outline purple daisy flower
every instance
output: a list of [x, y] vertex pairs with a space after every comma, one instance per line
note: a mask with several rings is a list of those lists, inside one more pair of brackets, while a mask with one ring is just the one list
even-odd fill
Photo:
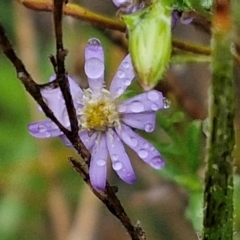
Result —
[[[89, 172], [91, 184], [96, 189], [101, 190], [105, 189], [107, 173], [107, 159], [109, 154], [113, 168], [121, 179], [130, 184], [137, 180], [128, 156], [124, 148], [124, 143], [137, 153], [142, 160], [156, 169], [161, 169], [164, 165], [164, 161], [154, 146], [134, 132], [132, 128], [152, 132], [155, 127], [155, 114], [157, 110], [165, 108], [165, 100], [161, 92], [153, 90], [141, 94], [124, 101], [120, 102], [118, 98], [131, 83], [135, 76], [131, 60], [129, 55], [126, 56], [120, 65], [108, 91], [105, 87], [104, 80], [104, 56], [103, 49], [98, 39], [92, 38], [88, 42], [85, 52], [85, 72], [88, 78], [89, 88], [82, 90], [74, 80], [68, 77], [71, 93], [76, 111], [80, 129], [79, 136], [91, 154], [91, 158]], [[60, 88], [53, 89], [43, 89], [41, 93], [46, 102], [60, 122], [67, 128], [70, 128], [70, 123], [67, 112], [66, 107]], [[29, 130], [32, 135], [39, 138], [59, 137], [64, 141], [66, 145], [70, 146], [70, 143], [66, 137], [50, 119], [33, 123], [29, 125]], [[56, 77], [51, 77], [50, 81], [54, 79]]]

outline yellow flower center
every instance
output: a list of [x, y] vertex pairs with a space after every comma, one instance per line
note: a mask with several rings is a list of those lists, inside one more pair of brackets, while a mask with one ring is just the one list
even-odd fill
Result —
[[81, 113], [80, 118], [79, 120], [82, 127], [82, 129], [90, 130], [94, 130], [105, 131], [109, 128], [116, 126], [119, 124], [119, 118], [120, 116], [117, 110], [116, 104], [114, 100], [111, 96], [110, 92], [103, 88], [99, 95], [95, 95], [90, 89], [86, 89], [83, 95], [83, 109], [81, 109]]

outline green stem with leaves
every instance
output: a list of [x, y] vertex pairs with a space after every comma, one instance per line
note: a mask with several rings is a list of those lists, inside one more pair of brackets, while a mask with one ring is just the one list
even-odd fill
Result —
[[214, 15], [212, 25], [213, 29], [212, 44], [212, 82], [210, 104], [210, 130], [208, 138], [207, 161], [207, 167], [205, 180], [204, 203], [203, 235], [202, 239], [207, 240], [231, 240], [233, 237], [233, 161], [232, 152], [235, 144], [234, 129], [235, 99], [235, 92], [233, 72], [233, 58], [231, 52], [231, 30], [232, 26], [231, 22], [230, 5], [230, 1], [224, 1], [216, 0], [213, 9]]

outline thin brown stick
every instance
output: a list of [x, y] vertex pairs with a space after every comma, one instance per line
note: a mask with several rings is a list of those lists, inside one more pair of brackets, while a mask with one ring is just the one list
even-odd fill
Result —
[[[74, 18], [82, 20], [99, 26], [105, 28], [114, 29], [120, 31], [125, 31], [126, 27], [124, 23], [118, 20], [110, 18], [106, 16], [103, 16], [99, 14], [89, 10], [79, 5], [73, 3], [69, 3], [65, 5], [64, 4], [63, 11], [64, 15], [73, 17]], [[37, 11], [52, 12], [53, 10], [53, 4], [51, 0], [17, 0], [26, 7]]]
[[62, 17], [63, 1], [65, 0], [54, 0], [54, 8], [53, 10], [54, 24], [56, 43], [56, 55], [57, 73], [56, 71], [57, 79], [58, 83], [63, 95], [65, 101], [68, 114], [70, 120], [71, 128], [71, 133], [74, 137], [75, 138], [79, 138], [78, 135], [78, 131], [79, 131], [77, 118], [76, 113], [73, 102], [70, 92], [69, 87], [69, 83], [66, 76], [65, 65], [65, 59], [67, 51], [64, 49], [63, 42], [62, 37], [63, 39], [62, 24]]
[[[17, 56], [13, 49], [11, 44], [6, 36], [5, 31], [1, 23], [0, 24], [0, 45], [3, 51], [6, 56], [11, 62], [15, 68], [19, 79], [25, 87], [26, 89], [41, 107], [48, 118], [52, 120], [67, 137], [73, 145], [79, 154], [85, 161], [89, 161], [90, 155], [83, 144], [77, 136], [72, 134], [72, 131], [70, 131], [63, 126], [54, 115], [42, 98], [40, 90], [41, 86], [36, 83], [32, 78], [25, 68], [22, 62]], [[76, 160], [71, 158], [70, 161], [76, 171], [81, 175], [83, 179], [89, 186], [92, 191], [107, 207], [111, 213], [119, 219], [133, 240], [144, 240], [146, 239], [144, 231], [138, 226], [134, 227], [116, 195], [113, 187], [111, 187], [108, 182], [105, 191], [96, 191], [91, 185], [88, 172], [87, 164], [83, 165]]]
[[82, 177], [84, 181], [88, 184], [92, 191], [106, 206], [110, 212], [120, 220], [123, 225], [127, 230], [132, 239], [133, 240], [146, 240], [145, 232], [144, 232], [140, 226], [138, 226], [134, 227], [130, 219], [126, 213], [115, 193], [113, 186], [112, 188], [107, 182], [106, 189], [103, 191], [97, 191], [91, 186], [89, 177], [85, 172], [83, 167], [77, 160], [73, 158], [69, 158], [69, 160], [73, 167]]

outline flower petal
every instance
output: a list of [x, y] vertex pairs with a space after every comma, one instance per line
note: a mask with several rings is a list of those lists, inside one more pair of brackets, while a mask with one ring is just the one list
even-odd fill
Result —
[[129, 2], [126, 0], [113, 0], [113, 3], [118, 7], [119, 7], [125, 3]]
[[88, 78], [89, 87], [90, 87], [93, 92], [97, 94], [98, 93], [102, 90], [104, 81], [104, 56], [103, 49], [100, 42], [97, 38], [93, 38], [89, 39], [88, 44], [85, 50], [85, 72]]
[[67, 137], [63, 134], [59, 136], [60, 138], [67, 147], [72, 147], [72, 144]]
[[64, 101], [60, 88], [56, 88], [52, 89], [48, 88], [45, 88], [41, 90], [41, 93], [44, 100], [48, 106], [52, 111], [56, 117], [60, 122], [62, 124], [66, 127], [69, 127], [70, 125], [69, 119], [68, 116], [66, 109], [65, 101]]
[[113, 79], [110, 87], [110, 91], [112, 95], [114, 98], [115, 99], [120, 96], [131, 83], [135, 76], [130, 55], [128, 54], [123, 60], [120, 65], [118, 69], [116, 74]]
[[108, 156], [107, 149], [105, 135], [101, 133], [100, 139], [96, 141], [91, 154], [91, 159], [89, 171], [90, 180], [93, 187], [98, 190], [104, 190], [106, 185], [107, 169], [107, 154]]
[[[80, 131], [79, 136], [81, 140], [89, 151], [91, 151], [93, 146], [95, 142], [97, 137], [97, 133], [96, 132], [91, 135], [90, 135], [88, 131], [83, 131], [85, 132], [81, 132]], [[72, 143], [69, 140], [65, 135], [61, 135], [60, 137], [61, 139], [67, 147], [72, 147]]]
[[134, 132], [133, 132], [131, 128], [123, 124], [118, 128], [116, 128], [117, 133], [120, 138], [131, 148], [135, 151], [142, 160], [153, 167], [153, 168], [158, 169], [162, 168], [164, 165], [164, 161], [162, 157], [153, 145], [144, 139]]
[[143, 113], [132, 113], [124, 114], [122, 118], [122, 121], [129, 126], [133, 128], [144, 130], [147, 132], [152, 132], [155, 128], [155, 112], [147, 112]]
[[112, 166], [113, 168], [121, 179], [126, 182], [130, 184], [131, 184], [136, 181], [136, 177], [128, 156], [121, 141], [118, 136], [113, 130], [109, 130], [106, 135], [106, 139], [108, 151], [112, 162]]
[[28, 125], [28, 128], [31, 135], [38, 138], [47, 138], [54, 137], [62, 135], [62, 133], [56, 124], [50, 120], [45, 120], [43, 121], [35, 122]]
[[165, 108], [164, 100], [165, 100], [161, 92], [155, 90], [151, 90], [151, 91], [144, 93], [138, 95], [125, 101], [118, 105], [118, 111], [121, 113], [139, 113], [153, 111], [157, 111], [157, 110]]
[[[72, 96], [76, 95], [80, 98], [81, 97], [83, 92], [80, 86], [69, 76], [67, 76], [69, 83], [70, 93], [71, 91]], [[56, 80], [56, 75], [54, 75], [49, 78], [49, 82]], [[60, 88], [58, 88], [59, 90], [60, 92]]]
[[95, 143], [96, 139], [98, 135], [97, 132], [95, 132], [92, 134], [89, 133], [91, 132], [85, 131], [84, 132], [80, 132], [79, 137], [80, 135], [80, 138], [88, 150], [91, 151]]

